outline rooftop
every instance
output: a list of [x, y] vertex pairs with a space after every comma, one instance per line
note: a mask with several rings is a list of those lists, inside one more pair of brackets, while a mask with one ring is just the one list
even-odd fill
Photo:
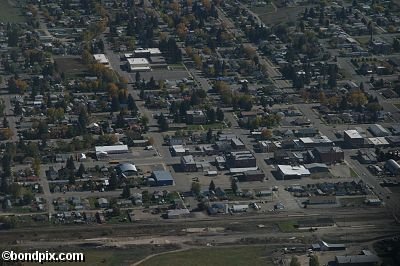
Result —
[[130, 163], [124, 163], [117, 165], [117, 167], [123, 174], [123, 172], [132, 171], [137, 172], [137, 170], [136, 166]]
[[310, 175], [310, 173], [308, 169], [307, 169], [302, 165], [298, 166], [286, 165], [279, 165], [277, 166], [279, 170], [280, 171], [285, 175], [295, 175], [299, 176], [306, 175]]
[[158, 181], [165, 181], [172, 180], [172, 181], [174, 180], [170, 172], [168, 171], [161, 170], [159, 171], [153, 171], [153, 177]]
[[148, 65], [149, 63], [149, 61], [145, 58], [128, 58], [127, 60], [130, 65]]
[[194, 157], [191, 155], [185, 155], [187, 156], [183, 156], [182, 159], [185, 164], [194, 164], [195, 162]]
[[353, 139], [361, 139], [363, 138], [357, 130], [345, 130], [344, 133], [349, 137]]
[[94, 54], [93, 56], [95, 60], [102, 64], [106, 64], [109, 63], [109, 62], [106, 56], [104, 55], [106, 54]]

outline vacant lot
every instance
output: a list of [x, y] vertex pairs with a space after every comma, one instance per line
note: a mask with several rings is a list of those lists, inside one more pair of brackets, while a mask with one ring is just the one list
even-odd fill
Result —
[[[79, 249], [68, 247], [59, 251], [60, 252], [80, 252], [84, 253], [85, 257], [85, 262], [77, 263], [79, 262], [70, 262], [64, 264], [72, 266], [87, 265], [117, 266], [130, 265], [135, 262], [139, 261], [147, 256], [155, 253], [159, 253], [173, 250], [178, 248], [172, 245], [164, 246], [159, 246], [159, 247], [147, 245], [141, 246], [134, 246], [127, 248], [122, 249], [118, 248], [85, 248]], [[43, 263], [43, 265], [62, 265], [59, 263]], [[23, 265], [38, 265], [33, 263], [27, 263]], [[50, 252], [59, 252], [53, 250]]]
[[268, 258], [268, 252], [265, 247], [257, 246], [239, 247], [231, 246], [233, 247], [219, 248], [214, 247], [210, 248], [195, 249], [191, 250], [173, 253], [156, 256], [142, 263], [143, 266], [151, 266], [155, 265], [160, 266], [174, 266], [178, 265], [193, 266], [204, 266], [202, 265], [213, 266], [228, 265], [233, 266], [238, 265], [250, 265], [254, 266], [261, 265], [272, 265], [272, 262]]
[[77, 77], [83, 77], [87, 75], [87, 68], [82, 62], [80, 58], [81, 57], [57, 57], [54, 59], [60, 72], [65, 74], [66, 77], [72, 77], [70, 78]]
[[5, 23], [9, 22], [13, 22], [16, 23], [24, 21], [24, 17], [21, 15], [21, 11], [19, 8], [15, 7], [10, 4], [9, 0], [0, 0], [0, 21]]

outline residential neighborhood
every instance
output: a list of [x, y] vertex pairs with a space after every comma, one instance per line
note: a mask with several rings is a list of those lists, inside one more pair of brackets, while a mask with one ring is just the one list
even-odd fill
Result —
[[400, 241], [400, 4], [395, 1], [354, 1], [153, 0], [0, 0], [5, 11], [0, 11], [0, 225], [3, 243], [17, 250], [32, 249], [58, 251], [81, 250], [89, 265], [295, 265], [400, 265]]

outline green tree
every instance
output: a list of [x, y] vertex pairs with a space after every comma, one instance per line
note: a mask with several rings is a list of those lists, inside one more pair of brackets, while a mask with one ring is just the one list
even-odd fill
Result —
[[232, 180], [231, 184], [231, 188], [234, 193], [236, 194], [238, 190], [237, 180], [236, 182], [236, 180]]
[[129, 94], [127, 100], [128, 109], [132, 111], [137, 111], [137, 109], [138, 109], [134, 100], [131, 94]]
[[221, 110], [223, 109], [217, 108], [216, 113], [216, 119], [219, 121], [223, 121], [224, 119], [224, 112]]
[[86, 128], [89, 123], [89, 116], [86, 108], [81, 106], [78, 118], [78, 123], [80, 132], [82, 133], [86, 133]]
[[127, 184], [123, 189], [122, 196], [124, 198], [130, 198], [131, 196], [130, 188]]
[[206, 136], [207, 142], [211, 142], [213, 138], [213, 132], [211, 128], [209, 128], [209, 129]]
[[66, 164], [66, 168], [69, 170], [73, 171], [77, 168], [75, 168], [74, 160], [72, 156], [70, 156], [67, 160]]
[[315, 255], [311, 255], [313, 256], [310, 256], [309, 262], [309, 266], [319, 266], [320, 264], [317, 256]]
[[23, 201], [25, 205], [27, 205], [31, 204], [35, 197], [34, 196], [34, 195], [31, 190], [27, 190], [23, 195]]
[[83, 175], [86, 171], [85, 167], [83, 163], [81, 163], [78, 169], [77, 174], [78, 176], [82, 178]]
[[110, 190], [115, 190], [118, 186], [118, 178], [116, 173], [114, 172], [112, 172], [110, 178], [109, 182], [109, 186]]
[[294, 255], [291, 259], [290, 266], [301, 266], [301, 265], [297, 257], [295, 256]]
[[74, 171], [69, 171], [68, 174], [68, 179], [70, 184], [75, 184], [76, 180], [75, 174]]
[[167, 131], [169, 127], [167, 119], [165, 118], [163, 114], [161, 114], [158, 118], [158, 120], [157, 121], [161, 131]]
[[195, 195], [199, 195], [200, 193], [201, 188], [200, 183], [196, 182], [192, 182], [191, 186], [191, 190]]
[[212, 179], [209, 185], [209, 191], [215, 191], [216, 186], [215, 185], [213, 181]]
[[400, 43], [399, 39], [395, 38], [393, 39], [393, 43], [392, 47], [395, 52], [399, 52], [400, 50]]
[[216, 114], [214, 109], [212, 108], [211, 108], [207, 110], [207, 114], [208, 122], [211, 124], [215, 123], [216, 119]]
[[21, 186], [18, 184], [14, 183], [9, 186], [9, 192], [13, 198], [18, 198], [22, 196], [22, 191], [23, 191]]

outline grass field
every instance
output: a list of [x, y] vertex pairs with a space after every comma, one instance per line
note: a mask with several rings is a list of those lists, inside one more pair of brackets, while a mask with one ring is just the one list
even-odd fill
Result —
[[21, 14], [21, 13], [20, 9], [12, 6], [8, 1], [9, 0], [0, 0], [0, 7], [1, 5], [0, 12], [0, 21], [5, 23], [10, 22], [19, 23], [17, 22], [22, 22], [24, 21], [24, 17]]
[[178, 265], [193, 266], [201, 266], [205, 265], [210, 266], [215, 266], [226, 265], [235, 266], [250, 265], [254, 266], [261, 265], [272, 265], [272, 262], [268, 258], [267, 250], [263, 247], [258, 246], [238, 247], [233, 246], [226, 248], [217, 248], [217, 247], [197, 249], [167, 254], [156, 256], [140, 264], [142, 266], [174, 266]]
[[56, 56], [55, 61], [59, 70], [59, 71], [64, 73], [66, 77], [74, 78], [75, 77], [83, 77], [87, 75], [87, 71], [88, 71], [87, 67], [82, 63], [80, 58], [79, 57], [73, 58], [57, 57]]
[[274, 6], [270, 3], [266, 4], [268, 5], [257, 7], [255, 6], [250, 8], [251, 11], [259, 15], [264, 15], [270, 13], [275, 12], [275, 10]]
[[282, 222], [278, 223], [278, 226], [281, 232], [292, 232], [297, 230], [295, 226], [296, 226], [297, 223], [293, 221], [284, 221], [286, 222]]

